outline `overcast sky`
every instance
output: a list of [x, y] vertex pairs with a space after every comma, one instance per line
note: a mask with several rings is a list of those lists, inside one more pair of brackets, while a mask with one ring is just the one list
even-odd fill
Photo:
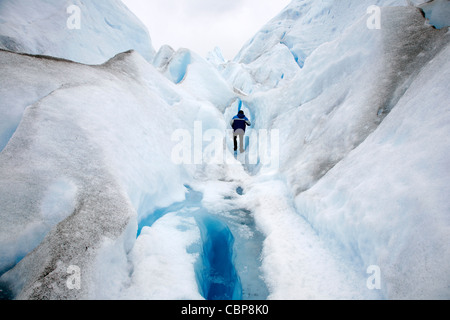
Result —
[[154, 48], [157, 50], [166, 43], [176, 50], [182, 47], [193, 50], [204, 57], [217, 46], [221, 48], [226, 60], [232, 60], [245, 43], [267, 22], [274, 17], [292, 1], [290, 0], [122, 0], [129, 8], [148, 28]]

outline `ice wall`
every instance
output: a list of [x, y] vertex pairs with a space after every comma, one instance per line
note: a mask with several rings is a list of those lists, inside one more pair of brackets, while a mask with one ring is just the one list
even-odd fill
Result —
[[[92, 67], [50, 58], [22, 55], [1, 51], [1, 60], [10, 67], [10, 81], [3, 79], [5, 86], [23, 96], [28, 103], [19, 126], [0, 155], [0, 169], [2, 178], [0, 184], [1, 234], [0, 259], [2, 273], [18, 264], [15, 268], [3, 276], [2, 280], [13, 284], [12, 291], [21, 298], [68, 298], [90, 298], [103, 297], [105, 292], [114, 297], [121, 281], [128, 277], [126, 255], [134, 244], [138, 220], [158, 207], [163, 207], [183, 199], [185, 194], [184, 184], [190, 180], [193, 174], [188, 167], [177, 166], [171, 160], [172, 146], [171, 135], [177, 129], [193, 130], [192, 125], [199, 114], [207, 118], [211, 126], [223, 126], [220, 117], [209, 116], [218, 110], [208, 102], [198, 103], [197, 99], [178, 89], [134, 51], [121, 54], [103, 65]], [[47, 94], [46, 88], [35, 88], [37, 92], [24, 92], [14, 84], [25, 68], [33, 79], [45, 66], [51, 83], [57, 87]], [[82, 290], [69, 290], [65, 284], [67, 267], [77, 265], [83, 272]], [[48, 285], [57, 289], [47, 292]], [[112, 284], [104, 279], [116, 279]], [[60, 75], [64, 75], [64, 81], [60, 81]]]
[[147, 29], [136, 17], [120, 0], [76, 1], [41, 0], [37, 1], [19, 0], [3, 0], [0, 4], [0, 48], [18, 52], [47, 55], [71, 60], [87, 64], [102, 64], [117, 54], [130, 50], [134, 50], [138, 52], [150, 62], [155, 53]]
[[[449, 145], [443, 137], [449, 133], [446, 123], [448, 94], [444, 84], [448, 78], [448, 29], [436, 30], [426, 22], [420, 10], [412, 6], [381, 8], [381, 29], [367, 28], [368, 15], [364, 11], [359, 18], [341, 26], [343, 30], [317, 46], [312, 44], [302, 69], [298, 71], [293, 79], [272, 90], [257, 92], [245, 100], [257, 120], [256, 128], [268, 128], [280, 131], [280, 177], [287, 182], [299, 215], [305, 217], [323, 240], [333, 243], [364, 272], [369, 265], [378, 265], [383, 273], [383, 295], [387, 298], [449, 298], [448, 283], [444, 276], [448, 271], [448, 251], [445, 244], [449, 241], [447, 188], [444, 183], [448, 171], [444, 160], [448, 155]], [[241, 58], [258, 54], [250, 50], [241, 52]], [[329, 14], [326, 9], [319, 17], [319, 21]], [[249, 47], [254, 49], [257, 44], [257, 37]], [[339, 6], [344, 6], [346, 2], [339, 2]]]

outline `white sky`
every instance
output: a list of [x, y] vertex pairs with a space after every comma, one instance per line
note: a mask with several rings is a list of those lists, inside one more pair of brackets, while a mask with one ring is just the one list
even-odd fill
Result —
[[246, 42], [270, 20], [289, 4], [292, 0], [122, 0], [128, 7], [148, 28], [155, 50], [159, 49], [162, 45], [167, 44], [176, 50], [182, 47], [190, 49], [204, 57], [217, 46], [221, 48], [225, 59], [229, 60], [233, 59]]

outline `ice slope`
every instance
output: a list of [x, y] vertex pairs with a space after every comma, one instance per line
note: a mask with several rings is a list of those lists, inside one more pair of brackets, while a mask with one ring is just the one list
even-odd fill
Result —
[[[378, 265], [383, 273], [381, 296], [388, 299], [404, 299], [449, 298], [448, 288], [449, 254], [446, 244], [450, 238], [447, 195], [448, 167], [444, 159], [448, 159], [448, 127], [446, 119], [448, 112], [448, 72], [449, 42], [448, 29], [436, 30], [426, 24], [421, 12], [412, 6], [402, 7], [389, 7], [381, 9], [382, 25], [381, 30], [368, 29], [366, 23], [369, 16], [364, 13], [329, 41], [320, 44], [307, 56], [303, 67], [292, 80], [280, 87], [264, 92], [256, 92], [244, 101], [256, 119], [255, 128], [279, 130], [281, 143], [279, 172], [281, 181], [286, 181], [289, 191], [287, 197], [294, 199], [297, 213], [306, 219], [321, 239], [343, 255], [363, 274], [370, 265]], [[265, 270], [274, 274], [282, 265], [273, 262], [273, 256], [284, 257], [283, 249], [271, 246], [272, 250], [263, 259]], [[289, 291], [292, 284], [281, 277], [272, 287], [273, 292], [281, 293]], [[270, 216], [271, 206], [267, 205], [259, 219]], [[267, 176], [264, 167], [252, 172], [257, 176]], [[267, 223], [269, 230], [266, 234], [281, 231]], [[251, 57], [250, 51], [243, 51], [242, 57]], [[295, 239], [295, 235], [286, 235], [284, 240]]]
[[[46, 57], [37, 57], [0, 51], [2, 62], [9, 66], [9, 77], [2, 79], [4, 87], [24, 98], [19, 103], [28, 103], [19, 126], [0, 155], [1, 180], [0, 184], [1, 230], [0, 260], [2, 273], [21, 261], [15, 268], [3, 276], [2, 280], [12, 284], [13, 293], [23, 299], [54, 299], [95, 298], [116, 297], [120, 282], [128, 280], [127, 254], [134, 245], [138, 221], [156, 209], [184, 199], [185, 193], [184, 184], [190, 181], [194, 169], [175, 165], [171, 160], [171, 136], [174, 131], [181, 128], [191, 131], [194, 120], [204, 116], [211, 127], [225, 127], [217, 111], [211, 104], [198, 101], [174, 85], [135, 52], [122, 53], [102, 66], [87, 66]], [[66, 285], [67, 269], [71, 265], [77, 265], [83, 272], [81, 291], [69, 290]], [[18, 84], [25, 71], [33, 79], [39, 75], [57, 88], [35, 86], [33, 91], [23, 90]]]
[[[1, 269], [8, 270], [27, 253], [31, 252], [0, 279], [0, 290], [11, 284], [12, 297], [67, 299], [200, 299], [216, 295], [219, 287], [228, 287], [227, 297], [283, 299], [397, 299], [448, 298], [449, 225], [448, 214], [448, 110], [448, 29], [436, 30], [426, 24], [421, 12], [412, 6], [382, 9], [382, 30], [368, 30], [366, 8], [374, 2], [334, 1], [295, 1], [253, 39], [234, 62], [222, 62], [217, 53], [206, 62], [187, 49], [175, 51], [166, 46], [157, 53], [152, 66], [134, 52], [123, 53], [102, 66], [85, 66], [71, 62], [0, 51], [1, 57], [11, 76], [2, 79], [2, 96], [13, 101], [6, 110], [16, 108], [9, 118], [15, 124], [4, 137], [5, 148], [0, 154], [0, 219], [7, 222], [0, 227]], [[238, 161], [217, 165], [175, 165], [171, 158], [173, 132], [181, 128], [194, 137], [193, 121], [200, 121], [205, 129], [213, 128], [225, 132], [229, 118], [241, 105], [254, 122], [254, 129], [280, 130], [279, 168], [241, 165]], [[70, 290], [65, 282], [70, 264], [82, 268], [81, 290]], [[381, 269], [381, 290], [369, 290], [367, 269], [372, 264]], [[226, 268], [215, 268], [214, 252], [224, 252]], [[41, 73], [46, 85], [35, 82]], [[189, 199], [193, 189], [201, 198]], [[230, 247], [234, 247], [234, 259], [230, 259]], [[215, 235], [220, 245], [209, 240]], [[284, 31], [285, 43], [279, 43]]]
[[[120, 0], [76, 1], [41, 0], [37, 1], [19, 0], [2, 0], [0, 4], [0, 48], [18, 52], [47, 55], [71, 60], [87, 64], [102, 64], [117, 54], [129, 50], [136, 50], [150, 62], [155, 53], [151, 43], [150, 37], [144, 25], [129, 10]], [[79, 8], [79, 16], [69, 7], [74, 5]], [[79, 29], [71, 29], [75, 22], [79, 22]]]
[[[349, 27], [366, 14], [369, 6], [403, 6], [408, 3], [402, 0], [374, 1], [314, 1], [294, 0], [284, 10], [270, 21], [253, 37], [244, 45], [233, 61], [225, 64], [217, 63], [222, 74], [235, 87], [243, 92], [248, 93], [270, 89], [282, 85], [292, 79], [304, 65], [307, 57], [321, 45], [337, 38]], [[440, 1], [429, 1], [420, 0], [411, 2], [411, 5], [417, 5], [424, 10], [431, 23], [439, 27], [448, 26], [447, 14], [448, 6], [446, 0]]]
[[194, 52], [190, 50], [182, 48], [175, 52], [170, 46], [162, 46], [155, 57], [153, 63], [156, 68], [170, 80], [202, 101], [207, 101], [213, 103], [221, 112], [230, 105], [232, 101], [236, 99], [237, 94], [234, 92], [233, 88], [220, 74], [214, 66]]
[[352, 152], [313, 187], [296, 198], [297, 209], [312, 223], [321, 235], [327, 234], [341, 242], [346, 250], [360, 257], [366, 265], [378, 265], [381, 269], [384, 294], [391, 299], [448, 299], [450, 294], [448, 278], [450, 250], [448, 246], [450, 239], [450, 205], [448, 194], [450, 144], [448, 139], [450, 114], [448, 105], [449, 97], [448, 90], [450, 45], [441, 52], [424, 67], [391, 113], [373, 134], [365, 140], [363, 144]]
[[362, 16], [366, 14], [367, 8], [373, 5], [380, 6], [387, 6], [404, 5], [406, 1], [400, 0], [378, 1], [362, 0], [364, 1], [340, 1], [324, 0], [319, 2], [310, 0], [293, 0], [282, 12], [270, 21], [252, 38], [243, 47], [233, 61], [249, 64], [253, 62], [263, 55], [270, 51], [279, 44], [283, 44], [290, 50], [300, 65], [303, 65], [304, 61], [317, 47], [326, 42], [333, 40]]
[[218, 65], [223, 64], [226, 62], [220, 47], [215, 47], [213, 51], [211, 51], [207, 54], [206, 59], [208, 61], [214, 65]]
[[[242, 48], [233, 61], [239, 64], [243, 64], [245, 69], [249, 68], [261, 74], [261, 70], [273, 70], [278, 76], [278, 81], [272, 81], [272, 86], [283, 80], [288, 80], [292, 78], [292, 73], [296, 73], [304, 64], [307, 57], [322, 44], [333, 40], [362, 16], [366, 14], [367, 8], [372, 5], [384, 6], [401, 5], [406, 3], [402, 0], [378, 1], [365, 0], [361, 1], [339, 1], [325, 0], [321, 1], [303, 0], [294, 0], [278, 15], [270, 21], [252, 38]], [[263, 84], [262, 89], [267, 89], [267, 83], [260, 82], [265, 79], [254, 77], [255, 82]], [[275, 51], [281, 51], [289, 53], [289, 58], [277, 55]], [[266, 63], [269, 58], [271, 61], [269, 69]], [[292, 67], [292, 63], [297, 63], [297, 68]], [[279, 56], [277, 60], [274, 56]]]
[[262, 55], [254, 62], [247, 64], [233, 61], [218, 67], [222, 75], [237, 90], [247, 95], [260, 91], [265, 91], [277, 87], [286, 81], [292, 80], [300, 68], [290, 51], [284, 44], [277, 44], [269, 51]]
[[371, 30], [366, 27], [367, 16], [364, 16], [335, 40], [325, 43], [314, 51], [308, 58], [304, 68], [298, 73], [294, 79], [280, 88], [255, 94], [247, 100], [258, 120], [256, 124], [257, 128], [279, 128], [283, 144], [280, 152], [281, 166], [280, 170], [295, 181], [290, 181], [296, 195], [314, 185], [330, 169], [371, 134], [395, 106], [422, 67], [449, 41], [445, 30], [436, 30], [424, 24], [424, 19], [418, 10], [412, 7], [398, 7], [382, 10], [383, 26], [382, 30]]

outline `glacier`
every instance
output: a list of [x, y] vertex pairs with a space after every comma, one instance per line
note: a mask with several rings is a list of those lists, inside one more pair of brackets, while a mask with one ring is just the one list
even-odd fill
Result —
[[[448, 299], [450, 262], [449, 141], [449, 34], [444, 12], [450, 7], [448, 1], [330, 1], [295, 0], [260, 30], [231, 61], [226, 61], [217, 47], [205, 59], [190, 49], [163, 46], [156, 52], [147, 31], [120, 1], [76, 2], [89, 17], [82, 16], [82, 29], [72, 30], [75, 37], [63, 42], [67, 31], [54, 25], [68, 18], [65, 5], [43, 0], [44, 11], [15, 0], [0, 3], [0, 65], [5, 74], [0, 81], [0, 299], [214, 300], [379, 299]], [[242, 108], [254, 124], [247, 133], [248, 152], [234, 156], [228, 121]], [[187, 162], [174, 162], [174, 149], [186, 142]], [[380, 28], [371, 28], [368, 23], [374, 13], [367, 8], [374, 5], [379, 8]], [[273, 161], [265, 161], [260, 146], [268, 141]]]
[[2, 0], [0, 4], [0, 48], [24, 53], [44, 55], [67, 59], [86, 64], [102, 64], [117, 54], [129, 50], [136, 50], [148, 61], [152, 60], [155, 53], [150, 36], [142, 23], [120, 0], [80, 1], [60, 1], [54, 0], [38, 1], [16, 0]]

